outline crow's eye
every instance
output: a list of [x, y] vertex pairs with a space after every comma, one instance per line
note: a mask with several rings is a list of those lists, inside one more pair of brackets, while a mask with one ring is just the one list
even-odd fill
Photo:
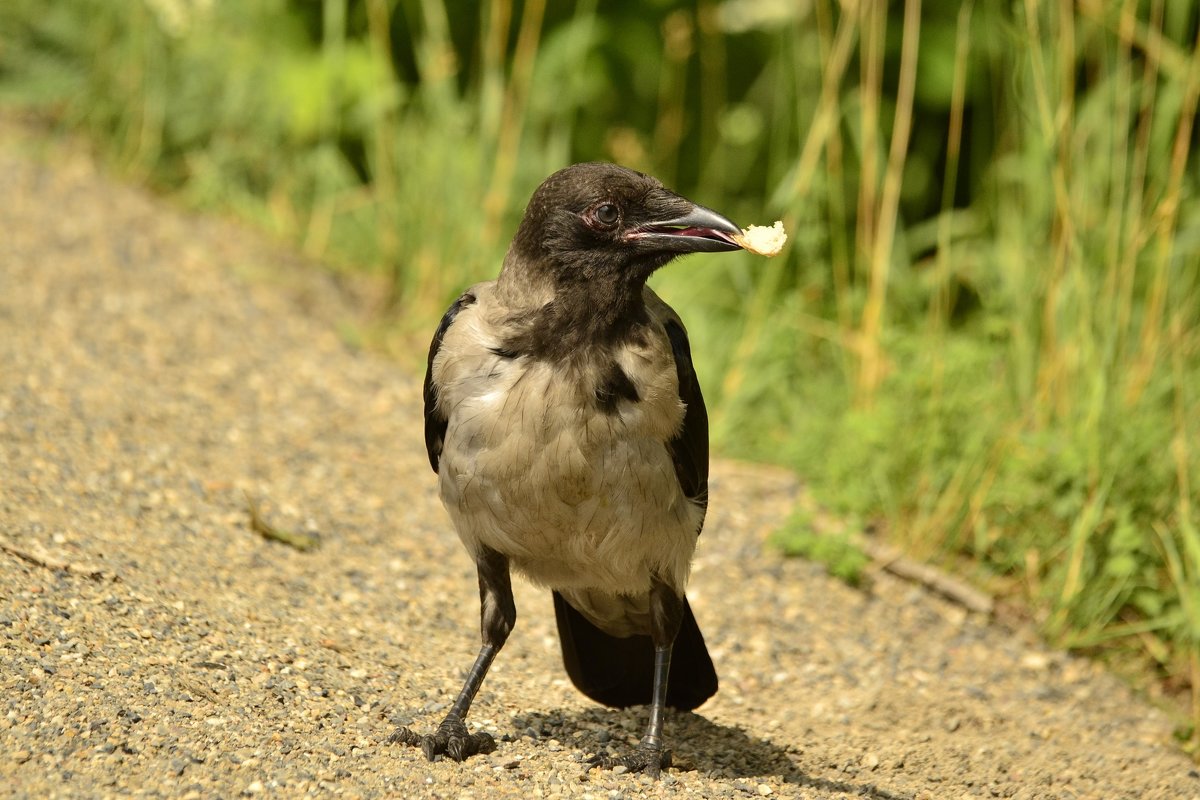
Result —
[[612, 204], [605, 203], [596, 208], [594, 214], [595, 218], [602, 224], [608, 226], [614, 225], [619, 220], [619, 212], [616, 206]]

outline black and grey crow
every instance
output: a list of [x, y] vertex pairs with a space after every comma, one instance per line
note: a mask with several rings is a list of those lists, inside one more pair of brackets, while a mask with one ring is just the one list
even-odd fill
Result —
[[657, 774], [670, 760], [661, 740], [664, 706], [691, 711], [715, 693], [718, 678], [684, 592], [707, 505], [708, 439], [706, 412], [684, 328], [677, 314], [645, 285], [653, 272], [681, 254], [737, 250], [736, 224], [669, 191], [652, 177], [610, 164], [588, 162], [552, 174], [533, 194], [496, 280], [472, 286], [451, 305], [433, 337], [424, 387], [426, 445], [444, 504], [478, 569], [483, 645], [458, 698], [434, 734], [420, 736], [403, 727], [391, 739], [421, 747], [430, 760], [442, 754], [457, 760], [495, 748], [487, 732], [468, 733], [464, 719], [490, 665], [514, 626], [516, 612], [510, 582], [510, 568], [552, 590], [565, 667], [576, 687], [590, 698], [615, 708], [650, 703], [650, 721], [638, 749], [620, 758], [594, 758], [592, 764]]

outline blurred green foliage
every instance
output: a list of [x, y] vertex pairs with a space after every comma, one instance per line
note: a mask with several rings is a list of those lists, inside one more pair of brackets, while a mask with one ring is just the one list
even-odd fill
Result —
[[852, 540], [848, 529], [822, 530], [810, 514], [796, 508], [781, 528], [774, 533], [772, 541], [788, 555], [801, 557], [822, 564], [828, 573], [853, 586], [858, 586], [862, 583], [871, 560]]
[[[422, 337], [461, 287], [494, 274], [525, 197], [547, 173], [571, 161], [608, 158], [656, 174], [667, 184], [746, 223], [785, 219], [791, 238], [784, 256], [767, 263], [744, 254], [685, 262], [656, 276], [656, 285], [688, 318], [721, 452], [794, 466], [834, 510], [884, 520], [893, 538], [919, 556], [959, 564], [970, 555], [980, 582], [1028, 598], [1057, 642], [1148, 658], [1170, 685], [1190, 689], [1200, 719], [1200, 202], [1195, 120], [1200, 82], [1200, 8], [1161, 0], [991, 3], [949, 0], [723, 0], [567, 3], [442, 0], [56, 0], [7, 0], [0, 8], [0, 98], [88, 133], [114, 165], [204, 207], [236, 210], [339, 268], [374, 271], [389, 288], [384, 318], [399, 337]], [[825, 554], [799, 523], [783, 536], [786, 547], [857, 569], [848, 550]]]

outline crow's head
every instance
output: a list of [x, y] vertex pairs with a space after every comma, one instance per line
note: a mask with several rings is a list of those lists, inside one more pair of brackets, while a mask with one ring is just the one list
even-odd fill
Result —
[[733, 251], [740, 247], [731, 237], [741, 231], [729, 220], [666, 189], [656, 178], [608, 163], [582, 163], [560, 170], [545, 180], [532, 196], [513, 242], [505, 268], [533, 269], [560, 285], [578, 283], [619, 283], [631, 286], [643, 284], [649, 275], [678, 255], [695, 252]]

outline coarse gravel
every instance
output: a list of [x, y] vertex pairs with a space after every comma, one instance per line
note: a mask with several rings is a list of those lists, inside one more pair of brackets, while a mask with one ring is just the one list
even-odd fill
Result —
[[[346, 346], [334, 331], [349, 312], [327, 280], [282, 248], [234, 224], [191, 214], [104, 176], [82, 150], [7, 120], [0, 132], [0, 796], [228, 798], [240, 796], [694, 798], [1200, 798], [1200, 772], [1170, 741], [1171, 723], [1095, 664], [1043, 647], [1030, 633], [991, 622], [884, 573], [857, 590], [826, 576], [817, 565], [783, 558], [764, 543], [803, 491], [791, 475], [718, 460], [713, 467], [709, 521], [700, 543], [690, 595], [720, 672], [721, 690], [695, 714], [670, 713], [666, 731], [677, 765], [662, 779], [582, 770], [587, 754], [636, 742], [646, 711], [595, 707], [569, 685], [559, 661], [549, 594], [517, 581], [518, 625], [487, 680], [468, 721], [494, 732], [500, 747], [464, 763], [426, 762], [416, 749], [384, 744], [395, 725], [436, 726], [478, 648], [478, 599], [473, 569], [440, 507], [423, 447], [419, 374]], [[321, 547], [305, 552], [260, 536], [251, 526], [247, 496], [277, 528], [319, 534]]]

